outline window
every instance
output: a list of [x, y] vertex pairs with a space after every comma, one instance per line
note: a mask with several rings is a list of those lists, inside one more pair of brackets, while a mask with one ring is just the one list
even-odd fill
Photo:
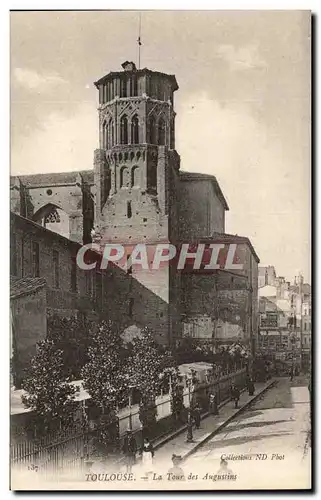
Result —
[[32, 242], [32, 274], [34, 277], [38, 277], [40, 276], [39, 259], [39, 243], [35, 242]]
[[44, 222], [45, 226], [46, 224], [55, 223], [60, 223], [61, 221], [60, 216], [58, 212], [56, 207], [53, 207], [51, 211], [45, 216]]
[[155, 118], [152, 116], [149, 120], [149, 143], [154, 144], [158, 143], [157, 142], [156, 137], [156, 127]]
[[74, 260], [72, 260], [71, 271], [71, 283], [70, 288], [73, 293], [77, 292], [77, 270], [76, 261]]
[[170, 131], [170, 149], [174, 149], [175, 147], [175, 128], [174, 121], [173, 119], [171, 124]]
[[130, 218], [132, 217], [132, 210], [131, 203], [129, 200], [127, 203], [127, 217]]
[[137, 82], [137, 78], [134, 74], [130, 79], [130, 96], [138, 96], [138, 89]]
[[108, 149], [108, 132], [109, 128], [107, 123], [106, 120], [103, 124], [103, 148]]
[[126, 115], [123, 115], [120, 121], [120, 143], [123, 144], [128, 144], [128, 120]]
[[127, 166], [122, 166], [120, 172], [120, 187], [123, 187], [128, 188], [129, 186], [129, 172], [128, 168], [125, 167]]
[[92, 271], [86, 271], [86, 294], [90, 296], [91, 298], [92, 294]]
[[114, 144], [114, 126], [113, 121], [114, 120], [110, 119], [108, 125], [108, 148], [110, 149]]
[[131, 127], [131, 143], [134, 144], [139, 144], [139, 123], [138, 116], [136, 115], [132, 118]]
[[158, 125], [158, 144], [161, 145], [165, 145], [165, 122], [163, 118], [160, 118]]
[[53, 280], [54, 286], [55, 288], [59, 288], [59, 253], [57, 250], [53, 250]]
[[121, 80], [120, 97], [127, 97], [127, 78], [125, 77], [124, 76]]
[[132, 187], [139, 187], [140, 183], [139, 176], [139, 168], [138, 166], [134, 166], [132, 169], [131, 174], [131, 183]]
[[156, 165], [152, 165], [150, 169], [150, 187], [155, 189], [156, 191], [157, 187], [157, 167]]
[[17, 276], [17, 241], [16, 234], [15, 234], [11, 232], [10, 235], [10, 274], [14, 276]]

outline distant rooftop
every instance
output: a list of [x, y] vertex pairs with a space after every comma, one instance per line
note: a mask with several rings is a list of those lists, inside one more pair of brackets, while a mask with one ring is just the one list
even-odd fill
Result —
[[94, 184], [94, 170], [85, 170], [83, 171], [65, 172], [42, 174], [37, 174], [18, 176], [12, 176], [10, 180], [11, 186], [15, 184], [15, 179], [19, 178], [23, 185], [30, 187], [43, 187], [55, 185], [71, 185], [76, 183], [80, 175], [84, 183], [90, 184]]
[[31, 293], [46, 285], [46, 280], [43, 278], [27, 277], [23, 278], [19, 278], [14, 276], [10, 276], [10, 299], [14, 299]]

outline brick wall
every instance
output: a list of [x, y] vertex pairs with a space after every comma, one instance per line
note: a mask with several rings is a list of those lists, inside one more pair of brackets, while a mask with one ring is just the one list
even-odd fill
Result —
[[25, 370], [30, 360], [34, 355], [36, 351], [36, 343], [46, 337], [46, 329], [47, 317], [46, 310], [47, 306], [46, 289], [44, 287], [38, 289], [33, 292], [11, 300], [12, 323], [12, 328], [14, 339], [15, 356], [17, 356], [17, 362], [15, 368], [15, 375], [19, 381], [22, 379]]

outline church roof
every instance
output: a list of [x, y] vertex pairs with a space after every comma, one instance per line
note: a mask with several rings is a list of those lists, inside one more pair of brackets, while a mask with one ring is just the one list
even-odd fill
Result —
[[225, 210], [229, 210], [229, 208], [226, 200], [224, 196], [217, 180], [215, 176], [213, 175], [198, 173], [192, 172], [188, 172], [180, 171], [180, 180], [185, 181], [211, 181], [215, 191], [219, 197], [224, 206]]
[[14, 184], [16, 179], [19, 178], [23, 185], [30, 187], [41, 187], [57, 185], [62, 185], [75, 184], [79, 175], [82, 177], [83, 181], [89, 184], [93, 184], [94, 180], [94, 170], [85, 170], [83, 171], [63, 172], [44, 174], [37, 174], [21, 176], [15, 176], [10, 179], [12, 185]]
[[[170, 80], [173, 86], [172, 90], [174, 91], [179, 89], [176, 79], [175, 75], [167, 74], [162, 72], [154, 71], [151, 70], [147, 68], [142, 68], [144, 69], [136, 69], [132, 72], [136, 74], [134, 75], [155, 75], [159, 77], [164, 77]], [[114, 77], [119, 77], [128, 72], [126, 71], [119, 71], [115, 72], [110, 72], [95, 82], [94, 81], [94, 85], [98, 88], [98, 86], [106, 81]]]
[[35, 277], [29, 277], [19, 278], [14, 276], [10, 276], [10, 299], [14, 299], [24, 295], [29, 294], [45, 286], [46, 282], [45, 278]]
[[251, 242], [248, 237], [240, 236], [236, 234], [237, 235], [234, 235], [226, 233], [222, 233], [214, 232], [212, 236], [220, 240], [225, 241], [229, 241], [235, 243], [245, 243], [250, 249], [253, 255], [258, 263], [260, 262], [259, 258]]

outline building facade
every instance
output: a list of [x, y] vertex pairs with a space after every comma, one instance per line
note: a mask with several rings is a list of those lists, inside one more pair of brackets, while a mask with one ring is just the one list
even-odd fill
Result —
[[274, 285], [268, 284], [259, 288], [259, 314], [260, 318], [259, 333], [259, 350], [264, 353], [273, 355], [277, 359], [292, 363], [293, 357], [302, 368], [308, 368], [310, 361], [312, 343], [311, 330], [311, 288], [309, 284], [305, 283], [302, 276], [295, 278], [293, 286], [283, 277], [274, 277]]

